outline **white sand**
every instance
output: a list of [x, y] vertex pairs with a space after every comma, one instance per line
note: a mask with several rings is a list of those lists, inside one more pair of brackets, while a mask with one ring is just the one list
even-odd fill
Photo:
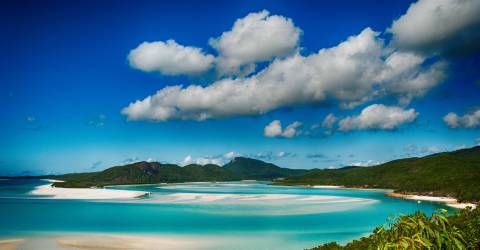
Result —
[[264, 203], [271, 204], [304, 204], [345, 203], [349, 202], [356, 203], [368, 203], [375, 202], [375, 200], [358, 198], [335, 196], [311, 195], [276, 194], [224, 194], [202, 193], [173, 193], [171, 194], [160, 195], [148, 200], [144, 200], [144, 202], [159, 203], [196, 203], [219, 204], [231, 203], [240, 204]]
[[58, 245], [71, 248], [92, 249], [162, 249], [166, 250], [171, 249], [202, 249], [211, 247], [214, 242], [213, 240], [205, 238], [186, 236], [188, 237], [163, 235], [147, 236], [117, 235], [110, 234], [106, 235], [77, 235], [58, 238], [56, 241]]
[[30, 194], [34, 195], [38, 195], [47, 196], [52, 199], [130, 199], [139, 197], [149, 194], [146, 192], [139, 191], [119, 190], [96, 188], [66, 188], [54, 187], [50, 184], [45, 185], [41, 185], [36, 187]]
[[19, 245], [20, 245], [25, 241], [22, 239], [6, 239], [4, 240], [0, 240], [0, 250], [15, 250], [17, 249]]
[[315, 185], [311, 187], [315, 188], [319, 188], [332, 189], [332, 188], [336, 189], [340, 188], [344, 188], [343, 186], [327, 185]]
[[448, 197], [422, 196], [424, 195], [410, 195], [394, 193], [391, 193], [386, 196], [406, 199], [413, 200], [422, 201], [437, 202], [446, 204], [448, 206], [460, 209], [465, 209], [463, 208], [469, 207], [476, 208], [476, 204], [470, 203], [459, 203], [457, 199], [456, 198]]

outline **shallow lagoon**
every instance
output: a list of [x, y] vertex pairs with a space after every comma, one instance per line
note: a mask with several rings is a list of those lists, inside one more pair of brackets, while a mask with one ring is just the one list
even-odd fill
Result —
[[[387, 224], [389, 220], [402, 213], [411, 213], [419, 209], [429, 214], [439, 208], [450, 209], [442, 205], [434, 203], [410, 201], [385, 197], [385, 190], [327, 189], [296, 187], [273, 186], [266, 182], [247, 181], [239, 182], [167, 184], [136, 186], [117, 186], [108, 188], [117, 189], [140, 190], [152, 193], [149, 197], [132, 200], [62, 200], [33, 196], [28, 193], [36, 187], [47, 182], [39, 180], [2, 180], [0, 186], [0, 238], [12, 238], [41, 239], [59, 237], [63, 235], [93, 233], [107, 234], [138, 235], [153, 237], [169, 236], [184, 240], [193, 239], [207, 239], [209, 243], [205, 248], [210, 249], [302, 249], [330, 241], [345, 242], [368, 234], [377, 226]], [[26, 244], [20, 249], [30, 249]], [[49, 242], [39, 241], [43, 244], [53, 244]]]

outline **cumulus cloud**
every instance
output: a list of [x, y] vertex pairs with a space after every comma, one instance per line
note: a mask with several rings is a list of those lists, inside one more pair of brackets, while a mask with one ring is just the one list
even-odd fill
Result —
[[476, 139], [476, 143], [479, 147], [480, 146], [480, 137]]
[[121, 111], [130, 120], [142, 120], [165, 121], [173, 119], [188, 120], [200, 120], [242, 115], [260, 115], [279, 108], [330, 102], [338, 102], [342, 108], [351, 108], [375, 98], [390, 96], [397, 97], [401, 103], [408, 103], [412, 98], [424, 95], [431, 88], [435, 86], [445, 78], [446, 63], [442, 62], [424, 65], [425, 58], [406, 52], [393, 51], [386, 46], [377, 32], [367, 28], [359, 34], [352, 37], [332, 48], [322, 49], [317, 53], [306, 56], [298, 54], [284, 58], [277, 58], [266, 68], [254, 75], [243, 78], [227, 78], [216, 81], [207, 86], [195, 85], [184, 87], [179, 85], [166, 87], [142, 100], [138, 100], [130, 104]]
[[278, 152], [276, 156], [279, 158], [292, 158], [298, 156], [294, 153], [290, 152], [289, 152], [282, 151]]
[[195, 164], [204, 165], [209, 164], [222, 165], [236, 157], [241, 156], [240, 154], [233, 151], [231, 151], [224, 154], [214, 155], [208, 155], [196, 158], [192, 157], [191, 155], [187, 155], [183, 160], [178, 163], [182, 166], [183, 166], [191, 164]]
[[191, 155], [186, 156], [181, 162], [181, 165], [187, 165], [193, 163], [193, 159]]
[[328, 114], [324, 119], [322, 122], [322, 127], [329, 129], [331, 129], [334, 125], [337, 120], [337, 117], [333, 114]]
[[269, 61], [274, 58], [287, 56], [295, 52], [298, 46], [301, 30], [295, 26], [291, 19], [276, 15], [269, 15], [269, 11], [263, 10], [263, 11], [249, 14], [245, 17], [237, 20], [230, 31], [224, 32], [220, 37], [210, 39], [209, 44], [219, 52], [217, 64], [218, 69], [222, 74], [238, 73], [242, 71], [247, 74], [254, 70], [256, 62]]
[[293, 158], [297, 156], [297, 154], [292, 152], [280, 151], [276, 153], [270, 151], [268, 152], [260, 152], [253, 154], [249, 154], [245, 156], [248, 157], [265, 161], [269, 161], [276, 160], [284, 158]]
[[134, 163], [140, 161], [140, 158], [138, 157], [130, 157], [132, 158], [128, 158], [122, 161], [122, 164], [129, 164]]
[[399, 128], [403, 124], [413, 122], [417, 118], [418, 114], [414, 109], [405, 110], [399, 107], [393, 106], [387, 106], [380, 104], [373, 104], [363, 109], [359, 115], [346, 117], [339, 121], [339, 126], [338, 130], [346, 132], [346, 131], [357, 130], [393, 130]]
[[291, 138], [296, 136], [300, 134], [301, 132], [297, 130], [302, 124], [301, 122], [297, 121], [296, 121], [289, 125], [284, 129], [282, 129], [282, 126], [280, 121], [278, 120], [274, 120], [264, 128], [264, 136], [269, 137], [276, 137]]
[[478, 50], [480, 46], [478, 42], [480, 38], [480, 1], [476, 0], [420, 0], [410, 5], [405, 15], [394, 21], [391, 27], [388, 31], [393, 34], [393, 44], [402, 48], [417, 51], [429, 53], [448, 53], [460, 50], [471, 49]]
[[180, 165], [183, 166], [191, 164], [196, 164], [203, 165], [210, 164], [221, 165], [223, 162], [223, 160], [221, 156], [207, 156], [201, 157], [194, 159], [191, 155], [187, 155], [180, 163]]
[[161, 41], [151, 42], [144, 42], [134, 49], [129, 52], [128, 59], [131, 67], [148, 72], [159, 72], [165, 75], [182, 75], [180, 74], [192, 75], [199, 74], [208, 70], [212, 67], [214, 60], [214, 56], [204, 53], [200, 48], [184, 46], [177, 43], [173, 40], [168, 40], [165, 42]]
[[205, 156], [207, 157], [202, 157], [197, 159], [195, 163], [201, 165], [213, 164], [218, 165], [222, 165], [222, 161], [223, 162], [221, 158], [213, 157]]
[[223, 156], [224, 158], [229, 160], [239, 156], [241, 155], [233, 151], [231, 151], [226, 153]]
[[378, 161], [372, 160], [368, 160], [366, 161], [359, 161], [355, 162], [351, 162], [347, 165], [353, 166], [366, 167], [378, 165], [381, 163]]
[[428, 147], [424, 147], [420, 149], [421, 153], [432, 154], [438, 153], [443, 151], [447, 151], [447, 149], [442, 150], [439, 146], [430, 146]]
[[460, 116], [453, 112], [451, 112], [444, 116], [443, 120], [444, 120], [445, 124], [451, 128], [467, 128], [471, 129], [478, 128], [480, 127], [480, 109], [477, 109]]

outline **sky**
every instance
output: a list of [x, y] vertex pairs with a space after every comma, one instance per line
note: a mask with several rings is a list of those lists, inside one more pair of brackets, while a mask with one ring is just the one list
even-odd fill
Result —
[[480, 21], [480, 0], [364, 1], [183, 1], [27, 1], [4, 1], [0, 10], [1, 35], [0, 44], [0, 175], [30, 175], [93, 171], [142, 160], [186, 164], [226, 163], [236, 156], [250, 157], [292, 168], [336, 168], [344, 166], [370, 166], [399, 158], [414, 157], [480, 145]]

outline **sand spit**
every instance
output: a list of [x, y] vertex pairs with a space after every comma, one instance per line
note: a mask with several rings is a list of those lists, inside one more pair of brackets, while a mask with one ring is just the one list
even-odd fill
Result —
[[24, 240], [22, 239], [7, 239], [3, 240], [0, 240], [0, 250], [16, 250], [18, 246], [24, 242]]
[[207, 248], [214, 243], [212, 240], [201, 238], [185, 236], [186, 237], [178, 236], [170, 236], [166, 235], [152, 236], [113, 235], [76, 235], [72, 236], [64, 236], [57, 239], [56, 242], [59, 246], [72, 248], [91, 249], [142, 249], [146, 250], [161, 249], [165, 250], [174, 249], [202, 249]]
[[107, 189], [99, 188], [65, 188], [55, 187], [50, 184], [43, 185], [37, 186], [34, 190], [29, 193], [33, 195], [46, 196], [51, 199], [116, 199], [131, 199], [140, 197], [150, 194], [147, 192], [138, 191], [122, 190]]
[[460, 209], [465, 209], [463, 208], [470, 207], [475, 208], [477, 204], [469, 203], [460, 203], [456, 198], [448, 197], [425, 196], [421, 195], [413, 195], [394, 193], [387, 193], [386, 195], [390, 197], [406, 199], [410, 200], [425, 201], [443, 203], [447, 205], [448, 206]]

